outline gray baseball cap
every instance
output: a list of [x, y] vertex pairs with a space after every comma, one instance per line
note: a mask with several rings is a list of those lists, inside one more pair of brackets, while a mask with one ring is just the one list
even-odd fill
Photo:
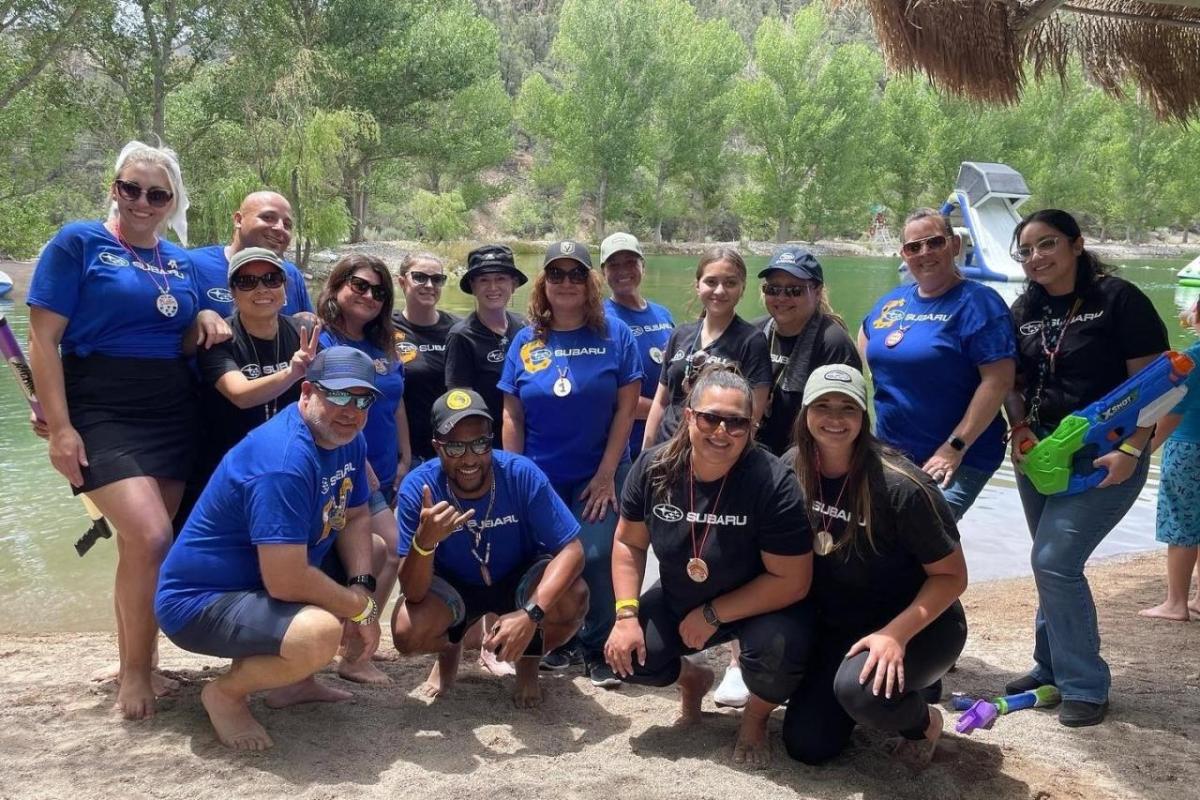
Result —
[[260, 247], [250, 247], [237, 251], [229, 260], [227, 278], [231, 279], [241, 267], [251, 263], [260, 262], [271, 264], [281, 270], [283, 269], [283, 261], [278, 254], [268, 249]]
[[863, 410], [867, 410], [867, 392], [865, 378], [859, 370], [851, 366], [843, 364], [832, 364], [819, 367], [812, 371], [805, 385], [801, 402], [806, 407], [819, 398], [832, 393], [839, 393], [848, 396]]
[[320, 351], [308, 367], [306, 373], [306, 380], [332, 390], [343, 390], [353, 388], [365, 388], [378, 395], [382, 393], [376, 385], [377, 373], [373, 360], [365, 353], [353, 347], [338, 345]]
[[640, 257], [644, 256], [639, 240], [629, 233], [617, 232], [606, 237], [601, 244], [600, 251], [600, 259], [602, 265], [608, 261], [610, 257], [619, 252], [626, 251], [633, 252]]

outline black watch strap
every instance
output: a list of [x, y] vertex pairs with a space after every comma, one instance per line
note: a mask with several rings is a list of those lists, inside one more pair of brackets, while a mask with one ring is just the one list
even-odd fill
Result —
[[961, 452], [966, 449], [967, 445], [966, 441], [956, 435], [952, 434], [947, 441], [951, 448], [956, 451]]
[[368, 593], [373, 595], [375, 593], [377, 586], [376, 578], [370, 574], [360, 574], [349, 579], [346, 584], [349, 588], [360, 584], [367, 589]]
[[535, 624], [540, 625], [545, 617], [545, 612], [535, 601], [530, 600], [523, 606], [523, 610]]
[[702, 607], [702, 613], [703, 617], [707, 623], [715, 627], [720, 627], [722, 623], [711, 603], [712, 602], [706, 602]]

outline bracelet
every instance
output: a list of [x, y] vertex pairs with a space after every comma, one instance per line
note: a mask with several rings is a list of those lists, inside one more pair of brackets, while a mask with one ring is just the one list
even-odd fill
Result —
[[626, 619], [636, 619], [639, 617], [637, 610], [630, 607], [627, 607], [616, 613], [615, 619], [619, 621]]
[[615, 611], [619, 612], [624, 608], [633, 608], [635, 611], [639, 609], [640, 603], [638, 599], [634, 598], [635, 599], [629, 599], [617, 600], [615, 604]]
[[373, 597], [368, 595], [366, 598], [367, 603], [363, 610], [358, 614], [350, 618], [350, 621], [360, 625], [366, 625], [373, 621], [378, 611], [377, 605]]
[[1143, 451], [1133, 446], [1128, 441], [1124, 441], [1117, 446], [1116, 450], [1135, 459], [1140, 459], [1143, 454]]
[[1010, 436], [1017, 431], [1023, 429], [1028, 429], [1031, 427], [1029, 422], [1022, 420], [1013, 425], [1009, 429], [1009, 434]]
[[414, 533], [412, 541], [412, 549], [419, 555], [428, 557], [427, 556], [432, 556], [438, 545], [436, 544], [432, 547], [428, 549], [423, 548], [418, 542], [418, 533]]

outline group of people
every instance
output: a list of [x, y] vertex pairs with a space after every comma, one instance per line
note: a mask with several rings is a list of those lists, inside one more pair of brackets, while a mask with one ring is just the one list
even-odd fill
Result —
[[[818, 764], [843, 751], [856, 724], [898, 734], [904, 754], [925, 761], [942, 733], [941, 680], [963, 649], [968, 625], [959, 598], [968, 583], [957, 524], [1001, 462], [1008, 439], [1016, 462], [1065, 415], [1101, 396], [1167, 347], [1166, 330], [1143, 294], [1092, 257], [1074, 220], [1062, 211], [1038, 211], [1020, 224], [1012, 247], [1030, 282], [1011, 312], [993, 290], [962, 278], [953, 261], [961, 244], [944, 216], [923, 208], [905, 222], [901, 251], [916, 282], [887, 293], [852, 332], [831, 307], [820, 262], [803, 247], [779, 246], [758, 276], [767, 316], [749, 323], [736, 313], [750, 277], [738, 251], [714, 246], [701, 257], [694, 277], [700, 317], [680, 324], [640, 291], [646, 264], [637, 238], [618, 232], [601, 243], [599, 271], [586, 244], [563, 240], [548, 247], [523, 316], [509, 310], [514, 291], [529, 280], [503, 244], [473, 249], [458, 285], [476, 304], [464, 320], [438, 307], [449, 272], [434, 253], [407, 254], [394, 277], [382, 260], [355, 252], [337, 262], [312, 306], [299, 271], [284, 257], [292, 235], [291, 207], [278, 193], [254, 192], [235, 215], [232, 244], [188, 251], [162, 237], [168, 227], [186, 244], [186, 189], [171, 151], [131, 142], [117, 159], [107, 221], [68, 223], [45, 248], [29, 288], [31, 361], [52, 462], [78, 492], [86, 492], [117, 529], [118, 704], [128, 719], [153, 715], [155, 698], [177, 688], [155, 670], [157, 630], [183, 649], [233, 660], [229, 671], [205, 685], [200, 697], [221, 742], [238, 749], [266, 749], [272, 741], [247, 704], [256, 691], [273, 707], [350, 696], [312, 676], [336, 658], [343, 678], [379, 684], [380, 614], [394, 598], [391, 638], [399, 654], [437, 654], [425, 691], [442, 695], [453, 686], [465, 645], [477, 645], [489, 670], [515, 673], [514, 703], [524, 708], [539, 703], [538, 672], [581, 663], [594, 686], [679, 685], [684, 722], [696, 722], [715, 675], [695, 654], [728, 641], [733, 656], [716, 700], [743, 708], [734, 759], [760, 765], [769, 753], [767, 717], [786, 703], [782, 740], [791, 757]], [[1145, 429], [1096, 462], [1107, 478], [1083, 495], [1044, 497], [1019, 476], [1039, 597], [1033, 669], [1007, 688], [1059, 687], [1063, 725], [1093, 725], [1104, 718], [1110, 687], [1083, 562], [1130, 506], [1145, 480], [1153, 430]], [[1175, 499], [1172, 586], [1159, 616], [1187, 617], [1187, 574], [1195, 563], [1194, 479]], [[1196, 469], [1195, 412], [1180, 410], [1170, 452]], [[643, 589], [651, 549], [659, 577]], [[873, 405], [862, 369], [874, 374]]]

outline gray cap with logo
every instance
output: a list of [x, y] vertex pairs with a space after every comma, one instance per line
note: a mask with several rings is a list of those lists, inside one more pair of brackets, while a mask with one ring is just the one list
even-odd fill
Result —
[[802, 405], [807, 406], [821, 397], [835, 392], [848, 396], [863, 410], [867, 410], [867, 392], [865, 378], [860, 371], [852, 366], [843, 364], [829, 364], [814, 369], [807, 380], [802, 397]]

